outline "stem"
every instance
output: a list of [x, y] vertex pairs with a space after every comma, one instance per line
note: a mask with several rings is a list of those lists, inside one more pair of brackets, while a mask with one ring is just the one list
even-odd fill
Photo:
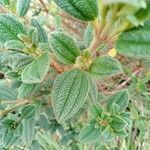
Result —
[[21, 100], [23, 101], [18, 101], [16, 105], [10, 108], [0, 112], [0, 117], [3, 117], [7, 114], [11, 112], [20, 107], [29, 103], [29, 100]]

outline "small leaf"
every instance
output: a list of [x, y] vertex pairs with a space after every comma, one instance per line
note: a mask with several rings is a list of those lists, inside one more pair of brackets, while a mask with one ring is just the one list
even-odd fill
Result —
[[22, 83], [18, 90], [18, 99], [21, 99], [33, 97], [31, 96], [34, 95], [37, 90], [38, 85], [36, 84], [26, 84]]
[[74, 64], [76, 59], [76, 57], [80, 55], [80, 51], [79, 49], [71, 38], [64, 34], [60, 32], [55, 32], [51, 34], [50, 42], [54, 52], [58, 60], [60, 60], [62, 63], [67, 64]]
[[83, 105], [88, 95], [89, 89], [89, 82], [87, 76], [78, 69], [74, 69], [76, 70], [66, 71], [58, 76], [54, 82], [53, 88], [52, 91], [52, 97], [53, 107], [54, 113], [56, 118], [59, 123], [62, 123], [68, 119], [70, 119]]
[[91, 108], [91, 114], [92, 114], [94, 118], [101, 117], [103, 110], [101, 106], [97, 103], [98, 104], [94, 104]]
[[21, 111], [21, 113], [22, 111], [21, 116], [23, 119], [33, 119], [31, 118], [35, 117], [36, 113], [36, 109], [37, 110], [35, 105], [29, 105], [22, 107]]
[[18, 72], [12, 71], [12, 70], [5, 73], [5, 77], [9, 79], [15, 79], [19, 77]]
[[106, 127], [102, 133], [103, 138], [107, 141], [109, 142], [114, 139], [115, 134], [114, 134], [113, 130], [109, 127], [107, 127], [107, 129]]
[[120, 73], [122, 72], [122, 68], [120, 62], [117, 60], [108, 56], [103, 56], [96, 58], [92, 63], [89, 69], [90, 74], [96, 77], [103, 78], [109, 77]]
[[26, 67], [21, 74], [21, 78], [24, 83], [30, 84], [35, 83], [39, 83], [43, 81], [47, 74], [49, 68], [50, 62], [50, 58], [49, 53], [45, 53], [40, 56], [34, 59], [32, 63], [31, 63], [27, 66]]
[[98, 15], [98, 5], [96, 0], [71, 0], [73, 1], [67, 0], [54, 0], [58, 6], [71, 15], [78, 19], [85, 21], [91, 21], [95, 19]]
[[115, 131], [115, 134], [120, 137], [124, 138], [128, 136], [128, 133], [126, 131], [122, 130], [120, 131]]
[[0, 0], [0, 4], [2, 4], [4, 6], [9, 6], [10, 3], [9, 0]]
[[14, 40], [10, 40], [9, 42], [8, 40], [5, 44], [5, 48], [8, 50], [12, 50], [23, 51], [26, 47], [22, 42]]
[[23, 120], [22, 124], [23, 122], [23, 127], [22, 140], [25, 145], [30, 146], [32, 143], [34, 139], [35, 135], [35, 120], [33, 119], [26, 119], [28, 120]]
[[101, 129], [99, 128], [95, 128], [96, 121], [94, 120], [93, 120], [89, 122], [80, 132], [78, 136], [78, 141], [82, 143], [93, 143], [96, 142], [99, 138], [100, 140], [101, 134]]
[[131, 127], [132, 123], [132, 116], [130, 112], [122, 112], [120, 115], [122, 119], [123, 119], [127, 122], [129, 127]]
[[108, 100], [107, 105], [107, 110], [110, 111], [113, 109], [111, 108], [115, 106], [112, 104], [117, 103], [115, 104], [119, 105], [120, 108], [119, 109], [120, 112], [125, 110], [127, 106], [129, 101], [129, 97], [128, 90], [125, 89], [125, 90], [118, 91], [118, 92], [111, 96], [110, 97]]
[[38, 41], [40, 42], [47, 43], [48, 41], [48, 37], [46, 31], [44, 29], [36, 19], [32, 19], [31, 21], [33, 26], [37, 29], [38, 35]]
[[0, 43], [5, 43], [6, 41], [15, 40], [19, 40], [18, 36], [16, 35], [21, 34], [26, 34], [25, 28], [24, 27], [22, 23], [17, 20], [14, 16], [6, 14], [0, 14]]
[[25, 16], [27, 13], [30, 6], [31, 0], [17, 0], [17, 12], [19, 15], [20, 16]]
[[118, 52], [119, 53], [126, 56], [138, 58], [150, 58], [150, 49], [149, 51], [150, 43], [150, 21], [147, 21], [143, 27], [135, 28], [131, 30], [125, 32], [121, 34], [121, 35], [118, 40], [116, 44], [116, 48]]
[[37, 47], [38, 43], [38, 32], [36, 28], [32, 27], [30, 29], [29, 27], [28, 35], [30, 38], [33, 44], [35, 44]]

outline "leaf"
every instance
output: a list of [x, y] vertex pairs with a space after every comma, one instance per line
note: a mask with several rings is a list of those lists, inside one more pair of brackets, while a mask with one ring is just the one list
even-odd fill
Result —
[[14, 16], [6, 14], [0, 14], [0, 43], [5, 43], [6, 41], [15, 40], [19, 40], [18, 36], [16, 35], [21, 34], [26, 34], [25, 28], [24, 27], [22, 23], [17, 20]]
[[22, 124], [19, 124], [18, 126], [14, 128], [10, 127], [6, 129], [5, 130], [3, 137], [4, 144], [6, 148], [7, 148], [13, 145], [20, 139], [22, 132], [23, 128], [22, 130]]
[[127, 122], [119, 116], [115, 115], [112, 115], [112, 122], [110, 124], [111, 127], [115, 130], [119, 131], [125, 129], [127, 126]]
[[96, 77], [103, 78], [109, 77], [120, 73], [122, 72], [122, 68], [120, 62], [117, 60], [111, 57], [107, 56], [103, 56], [96, 58], [92, 63], [89, 69], [89, 73], [94, 76]]
[[84, 127], [83, 128], [80, 132], [77, 139], [78, 139], [79, 142], [84, 143], [93, 143], [97, 141], [99, 138], [100, 140], [100, 138], [102, 134], [101, 133], [101, 129], [99, 128], [95, 128], [96, 121], [94, 120], [91, 121]]
[[116, 48], [118, 52], [119, 53], [126, 56], [138, 58], [150, 58], [150, 49], [149, 51], [150, 43], [150, 21], [147, 21], [143, 27], [135, 28], [133, 29], [122, 33], [118, 40], [116, 44]]
[[11, 41], [7, 41], [5, 44], [5, 48], [8, 50], [12, 50], [23, 51], [26, 47], [22, 42], [15, 40], [9, 40]]
[[130, 112], [122, 112], [120, 115], [122, 119], [123, 119], [127, 122], [129, 127], [131, 127], [132, 123], [132, 116]]
[[37, 110], [35, 105], [29, 105], [22, 107], [21, 111], [21, 113], [22, 111], [21, 116], [23, 119], [33, 119], [31, 118], [35, 117], [37, 111], [35, 110]]
[[4, 6], [9, 6], [10, 3], [9, 0], [0, 0], [0, 4], [2, 4]]
[[95, 81], [90, 78], [89, 77], [90, 85], [89, 96], [90, 100], [92, 103], [96, 103], [97, 101], [98, 93], [98, 89], [96, 84]]
[[110, 111], [113, 109], [111, 108], [115, 106], [113, 105], [114, 103], [118, 105], [119, 105], [119, 110], [120, 112], [125, 110], [127, 106], [129, 101], [129, 97], [128, 90], [124, 89], [125, 90], [118, 91], [118, 92], [111, 96], [110, 97], [107, 102], [107, 110]]
[[96, 118], [101, 117], [101, 116], [103, 112], [103, 110], [101, 106], [97, 103], [98, 104], [94, 104], [91, 108], [91, 113], [95, 119]]
[[80, 51], [79, 49], [71, 38], [64, 34], [59, 32], [55, 32], [51, 34], [50, 42], [54, 52], [58, 60], [65, 64], [74, 64], [76, 59], [76, 57], [80, 55]]
[[46, 76], [49, 69], [50, 61], [50, 57], [49, 53], [45, 53], [40, 56], [34, 59], [32, 63], [31, 63], [27, 66], [26, 67], [21, 74], [21, 78], [24, 83], [28, 84], [39, 83], [43, 81]]
[[56, 118], [59, 123], [62, 123], [68, 119], [69, 119], [74, 116], [74, 115], [83, 105], [88, 95], [89, 89], [89, 82], [87, 76], [78, 69], [74, 69], [76, 70], [66, 71], [58, 76], [54, 82], [52, 92], [52, 97], [53, 107], [54, 113]]
[[28, 120], [23, 120], [22, 124], [23, 122], [23, 127], [22, 140], [25, 145], [30, 146], [32, 143], [34, 139], [35, 135], [35, 120], [33, 119], [26, 119]]
[[33, 26], [37, 29], [38, 35], [38, 41], [40, 42], [47, 43], [48, 41], [48, 37], [46, 31], [44, 29], [37, 20], [33, 18], [31, 21]]
[[57, 3], [56, 4], [66, 12], [78, 19], [85, 21], [91, 21], [95, 19], [96, 17], [97, 19], [98, 13], [98, 5], [96, 0], [71, 0], [73, 1], [67, 0], [55, 0], [53, 1]]
[[124, 138], [128, 136], [128, 133], [126, 131], [122, 130], [120, 131], [115, 131], [115, 134], [120, 137]]
[[38, 37], [39, 39], [38, 34], [37, 28], [33, 27], [30, 27], [28, 32], [28, 36], [29, 36], [33, 44], [36, 44], [34, 45], [38, 46]]
[[84, 36], [84, 42], [86, 47], [88, 48], [90, 45], [94, 36], [94, 33], [92, 25], [89, 23], [85, 31]]
[[7, 100], [5, 101], [10, 100], [16, 100], [17, 98], [17, 91], [16, 90], [11, 88], [7, 86], [0, 86], [0, 100]]
[[30, 6], [31, 0], [17, 0], [17, 13], [20, 14], [18, 15], [22, 17], [26, 15]]
[[38, 87], [38, 85], [36, 84], [26, 84], [22, 83], [18, 90], [18, 99], [23, 99], [32, 97], [36, 92]]

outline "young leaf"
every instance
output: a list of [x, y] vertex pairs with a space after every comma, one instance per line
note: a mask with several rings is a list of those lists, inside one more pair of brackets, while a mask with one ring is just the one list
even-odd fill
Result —
[[92, 63], [89, 69], [90, 74], [96, 77], [103, 78], [109, 77], [120, 73], [122, 72], [122, 68], [120, 62], [117, 60], [111, 57], [107, 56], [102, 56], [97, 58], [92, 62]]
[[115, 131], [115, 134], [120, 137], [124, 138], [128, 136], [128, 133], [126, 131], [122, 130], [120, 131]]
[[18, 36], [16, 35], [21, 34], [26, 34], [25, 28], [24, 27], [22, 23], [17, 20], [14, 16], [6, 14], [0, 14], [0, 43], [5, 43], [6, 41], [15, 40], [19, 40]]
[[150, 21], [146, 21], [143, 27], [135, 28], [131, 30], [125, 32], [121, 34], [121, 35], [118, 40], [116, 44], [116, 48], [118, 52], [119, 53], [126, 56], [138, 58], [150, 58], [150, 49], [149, 51], [150, 43]]
[[120, 112], [125, 110], [125, 109], [127, 106], [129, 101], [129, 97], [128, 90], [124, 89], [126, 90], [122, 90], [118, 92], [111, 96], [110, 97], [108, 100], [107, 105], [107, 110], [110, 111], [113, 109], [111, 108], [115, 106], [112, 104], [117, 103], [115, 104], [119, 105], [119, 110]]
[[89, 82], [87, 76], [78, 69], [74, 69], [76, 70], [67, 71], [58, 76], [54, 83], [52, 91], [52, 97], [53, 107], [54, 113], [56, 118], [59, 123], [62, 123], [73, 116], [83, 105], [88, 95], [89, 89]]
[[71, 38], [64, 34], [59, 32], [55, 32], [51, 34], [50, 42], [54, 52], [58, 60], [60, 60], [62, 63], [67, 64], [74, 64], [76, 59], [76, 57], [80, 55], [80, 51], [79, 49]]
[[47, 74], [49, 68], [50, 62], [50, 57], [49, 53], [45, 53], [40, 56], [34, 59], [32, 63], [31, 63], [27, 66], [26, 67], [21, 74], [21, 78], [23, 82], [28, 84], [39, 83], [43, 81]]
[[25, 145], [30, 146], [34, 139], [35, 135], [35, 120], [33, 119], [26, 119], [28, 120], [23, 120], [22, 124], [23, 122], [23, 126], [22, 141], [23, 141]]
[[96, 142], [99, 138], [100, 140], [101, 134], [101, 129], [99, 128], [95, 128], [96, 121], [94, 120], [93, 120], [89, 122], [80, 132], [78, 136], [78, 141], [82, 143], [93, 143]]
[[23, 107], [22, 106], [21, 113], [22, 111], [21, 116], [23, 119], [33, 119], [31, 118], [35, 117], [37, 108], [36, 107], [35, 105], [28, 105]]
[[32, 25], [37, 29], [38, 35], [38, 41], [40, 42], [47, 43], [48, 41], [48, 37], [46, 31], [44, 29], [37, 20], [33, 18], [31, 21]]
[[98, 104], [94, 104], [91, 108], [91, 114], [92, 114], [94, 118], [101, 117], [101, 116], [103, 112], [103, 110], [101, 106], [97, 103]]
[[26, 84], [22, 83], [18, 90], [18, 99], [29, 98], [33, 95], [34, 95], [37, 89], [38, 85], [36, 84]]
[[98, 15], [98, 7], [97, 0], [71, 0], [73, 1], [67, 0], [54, 0], [58, 6], [71, 15], [78, 19], [85, 21], [91, 21], [95, 19]]
[[31, 0], [17, 0], [17, 11], [20, 17], [21, 16], [25, 16], [26, 15], [28, 10], [30, 6]]

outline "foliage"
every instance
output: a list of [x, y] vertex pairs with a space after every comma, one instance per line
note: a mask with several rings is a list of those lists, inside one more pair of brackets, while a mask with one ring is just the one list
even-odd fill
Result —
[[144, 0], [59, 0], [0, 0], [0, 132], [0, 149], [5, 150], [57, 150], [61, 149], [68, 150], [132, 150], [141, 149], [145, 150], [149, 149], [150, 129], [150, 68], [150, 0]]

